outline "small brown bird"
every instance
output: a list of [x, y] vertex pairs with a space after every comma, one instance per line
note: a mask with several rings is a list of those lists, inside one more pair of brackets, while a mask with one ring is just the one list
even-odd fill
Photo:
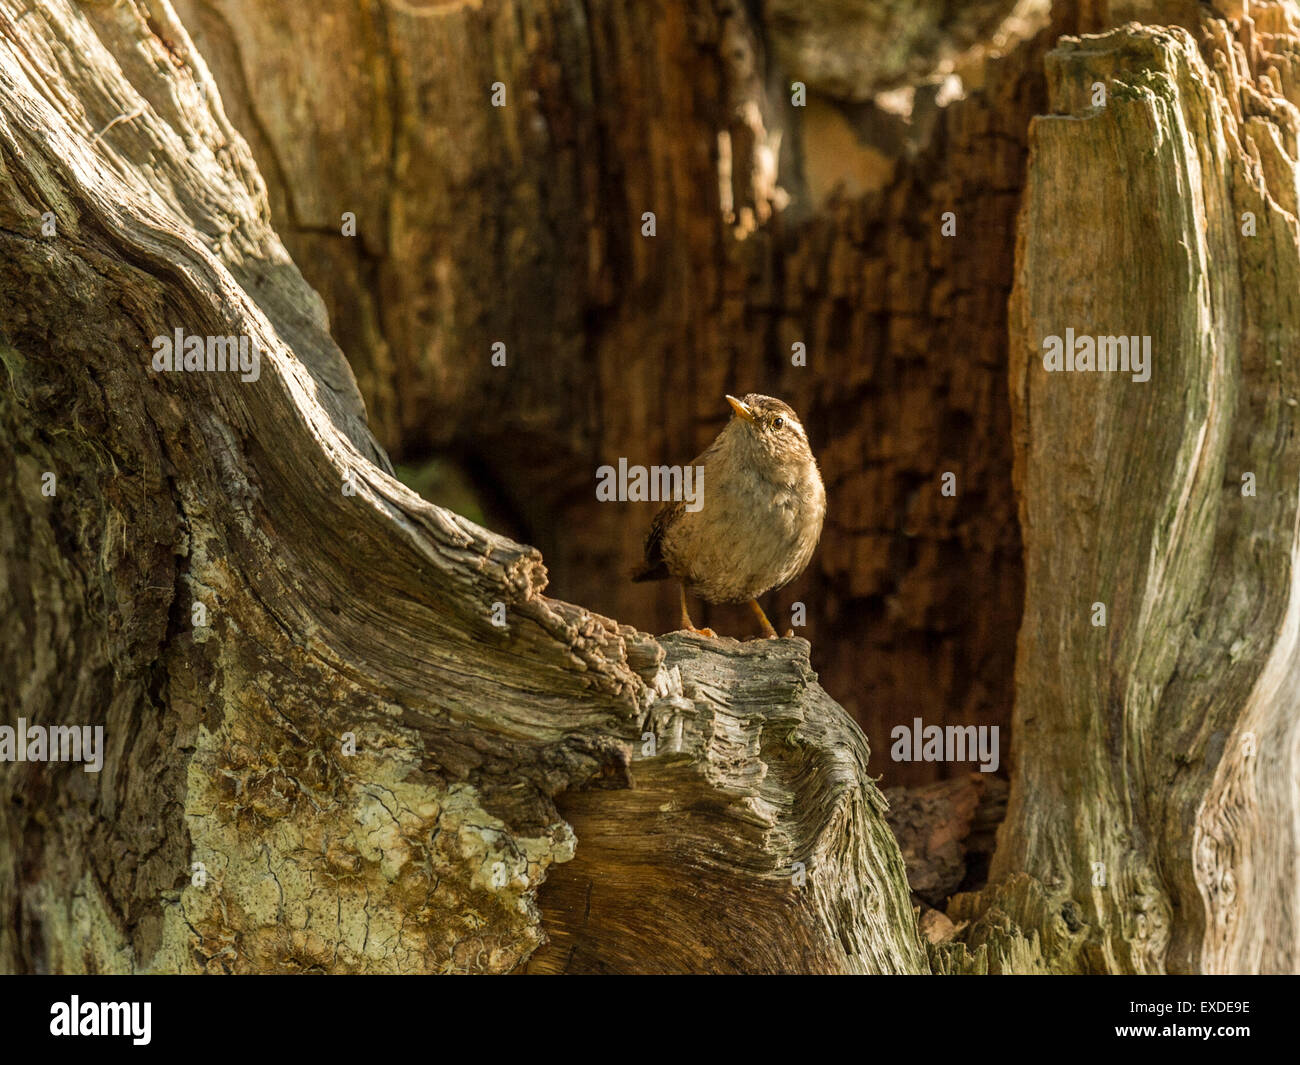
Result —
[[681, 624], [687, 630], [713, 637], [713, 631], [696, 629], [687, 611], [686, 590], [711, 603], [749, 602], [768, 638], [777, 636], [756, 598], [791, 581], [805, 569], [819, 540], [826, 508], [825, 489], [805, 433], [793, 409], [778, 399], [751, 393], [741, 399], [725, 396], [735, 414], [715, 440], [693, 463], [700, 472], [701, 504], [691, 510], [684, 499], [667, 503], [654, 518], [645, 546], [645, 563], [632, 575], [635, 582], [676, 578], [681, 582]]

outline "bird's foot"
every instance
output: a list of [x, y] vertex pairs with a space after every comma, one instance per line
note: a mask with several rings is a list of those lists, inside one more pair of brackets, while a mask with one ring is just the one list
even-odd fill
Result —
[[793, 628], [787, 630], [784, 634], [782, 638], [789, 639], [794, 638], [795, 634]]
[[750, 605], [760, 624], [763, 635], [770, 639], [776, 639], [778, 634], [762, 610], [756, 599], [750, 599]]
[[680, 595], [680, 630], [712, 639], [717, 639], [717, 634], [707, 627], [702, 629], [696, 627], [690, 617], [687, 605], [685, 586], [684, 584], [679, 587]]

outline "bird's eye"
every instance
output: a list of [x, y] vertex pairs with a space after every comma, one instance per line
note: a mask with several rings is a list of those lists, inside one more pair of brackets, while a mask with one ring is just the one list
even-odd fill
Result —
[[773, 420], [772, 425], [773, 429], [777, 430], [781, 429], [784, 424], [784, 419], [779, 416]]

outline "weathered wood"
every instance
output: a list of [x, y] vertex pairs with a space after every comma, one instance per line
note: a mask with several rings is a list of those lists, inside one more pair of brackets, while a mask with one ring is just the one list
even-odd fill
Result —
[[[0, 766], [0, 969], [7, 971], [505, 972], [522, 966], [546, 939], [537, 888], [559, 866], [581, 856], [563, 890], [639, 856], [661, 879], [640, 881], [648, 926], [659, 912], [693, 934], [694, 954], [651, 937], [636, 946], [551, 918], [569, 969], [627, 968], [924, 971], [898, 848], [885, 823], [862, 735], [817, 685], [802, 641], [709, 647], [654, 638], [546, 595], [541, 555], [426, 502], [391, 477], [319, 304], [270, 227], [263, 183], [190, 41], [166, 3], [129, 0], [110, 6], [0, 0], [0, 506], [0, 698], [6, 713], [37, 724], [103, 724], [108, 738], [103, 773], [39, 761]], [[256, 381], [221, 372], [154, 373], [151, 340], [179, 328], [191, 336], [249, 335], [265, 352]], [[653, 795], [661, 801], [613, 839], [597, 831]], [[807, 864], [806, 885], [792, 886], [793, 860]], [[58, 478], [52, 498], [40, 492], [45, 471]], [[58, 233], [41, 234], [49, 211]]]
[[[634, 786], [615, 792], [586, 789], [560, 797], [558, 806], [580, 841], [575, 861], [553, 868], [538, 897], [552, 941], [529, 960], [529, 972], [836, 972], [847, 968], [896, 973], [921, 968], [917, 957], [881, 942], [872, 927], [913, 928], [910, 901], [898, 888], [898, 863], [882, 867], [870, 856], [898, 852], [884, 816], [886, 805], [876, 788], [867, 786], [867, 752], [859, 731], [816, 684], [801, 640], [792, 656], [784, 644], [674, 636], [663, 639], [665, 673], [687, 698], [673, 701], [667, 718], [656, 718], [659, 757], [634, 761], [628, 772]], [[836, 928], [844, 943], [831, 943], [818, 916], [852, 897], [855, 903]], [[706, 898], [720, 903], [704, 917], [699, 904]], [[804, 811], [818, 811], [819, 824], [806, 821]]]
[[[1048, 58], [1052, 108], [1033, 123], [1011, 322], [1011, 377], [1027, 590], [1016, 668], [1015, 763], [1010, 804], [991, 875], [1006, 885], [957, 910], [966, 917], [1001, 909], [1020, 930], [987, 935], [990, 968], [1020, 968], [1032, 937], [1047, 966], [1107, 971], [1294, 971], [1300, 963], [1295, 830], [1300, 818], [1294, 786], [1300, 722], [1296, 714], [1297, 504], [1300, 464], [1297, 417], [1300, 258], [1295, 207], [1299, 37], [1293, 5], [1274, 5], [1237, 32], [1220, 20], [1204, 23], [1204, 53], [1185, 30], [1129, 26], [1094, 38], [1066, 39]], [[1120, 373], [1044, 372], [1044, 340], [1069, 328], [1080, 335], [1150, 335], [1153, 364], [1145, 384]], [[1059, 915], [1068, 907], [1078, 928], [1059, 935]], [[1025, 891], [1023, 873], [1048, 887]]]

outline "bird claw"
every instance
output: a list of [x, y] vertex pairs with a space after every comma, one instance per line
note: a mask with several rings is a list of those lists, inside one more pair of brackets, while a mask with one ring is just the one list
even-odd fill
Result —
[[712, 629], [708, 628], [701, 629], [692, 627], [688, 627], [686, 631], [696, 635], [703, 636], [712, 639], [716, 639], [717, 635]]

